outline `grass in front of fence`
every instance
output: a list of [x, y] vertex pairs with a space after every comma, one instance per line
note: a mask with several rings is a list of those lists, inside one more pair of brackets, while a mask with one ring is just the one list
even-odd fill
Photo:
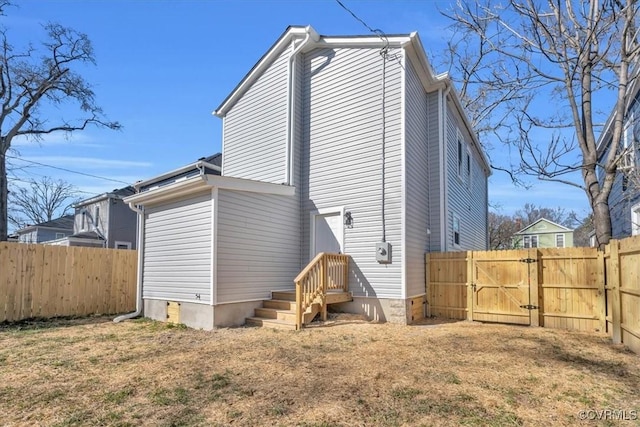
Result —
[[250, 328], [224, 329], [211, 332], [199, 331], [143, 320], [114, 324], [105, 318], [34, 322], [0, 327], [0, 412], [6, 425], [43, 424], [61, 426], [98, 425], [279, 425], [326, 426], [377, 425], [385, 426], [444, 425], [576, 425], [580, 410], [640, 410], [640, 358], [620, 347], [612, 346], [605, 335], [465, 322], [406, 326], [372, 324], [352, 317], [331, 321], [324, 327], [313, 327], [297, 332]]

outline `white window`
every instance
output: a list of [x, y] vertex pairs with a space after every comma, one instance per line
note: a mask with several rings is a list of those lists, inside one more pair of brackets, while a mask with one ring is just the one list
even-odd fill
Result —
[[100, 211], [99, 206], [97, 206], [95, 207], [94, 220], [94, 224], [95, 228], [98, 228], [99, 222], [99, 215]]
[[538, 246], [538, 236], [536, 235], [525, 235], [523, 238], [523, 247], [526, 248], [537, 248]]
[[556, 234], [556, 247], [560, 248], [564, 248], [565, 247], [565, 243], [564, 234]]
[[640, 235], [640, 204], [635, 204], [631, 209], [631, 231], [632, 235]]
[[461, 236], [460, 227], [460, 218], [456, 215], [454, 213], [453, 218], [453, 239], [454, 247], [459, 247], [460, 245]]
[[55, 234], [55, 238], [58, 239], [64, 238], [65, 237], [65, 233], [61, 233], [57, 232]]
[[467, 149], [466, 159], [467, 179], [467, 184], [470, 188], [471, 182], [471, 155], [469, 150]]
[[457, 154], [458, 168], [457, 168], [459, 177], [462, 177], [462, 173], [463, 169], [462, 170], [463, 160], [463, 145], [462, 140], [460, 135], [458, 135], [458, 147]]
[[81, 216], [81, 230], [84, 231], [86, 230], [86, 226], [87, 222], [86, 217], [86, 211], [83, 210]]
[[131, 249], [131, 242], [119, 241], [115, 241], [114, 244], [115, 249]]

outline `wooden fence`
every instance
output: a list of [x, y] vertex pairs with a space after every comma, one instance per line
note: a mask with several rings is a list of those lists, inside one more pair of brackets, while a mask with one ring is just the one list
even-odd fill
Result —
[[604, 252], [591, 248], [563, 248], [504, 251], [476, 251], [427, 254], [427, 315], [438, 317], [508, 323], [586, 331], [607, 331], [615, 343], [623, 343], [640, 355], [640, 236], [621, 240], [612, 240]]
[[49, 246], [45, 245], [0, 242], [0, 321], [16, 321], [27, 318], [121, 313], [135, 310], [137, 263], [137, 251], [76, 247]]

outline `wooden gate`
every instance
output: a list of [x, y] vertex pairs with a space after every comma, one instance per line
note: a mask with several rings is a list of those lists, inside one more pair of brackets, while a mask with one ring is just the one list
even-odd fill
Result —
[[472, 300], [468, 305], [470, 309], [469, 318], [476, 321], [506, 323], [535, 326], [539, 326], [538, 287], [536, 257], [535, 249], [531, 250], [521, 250], [485, 252], [468, 252], [469, 257], [468, 264], [470, 270], [468, 274], [472, 291], [470, 295]]

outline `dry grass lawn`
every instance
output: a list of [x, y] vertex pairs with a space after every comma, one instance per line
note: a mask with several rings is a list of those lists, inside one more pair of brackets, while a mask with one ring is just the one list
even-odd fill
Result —
[[489, 426], [596, 425], [638, 425], [639, 421], [579, 421], [580, 409], [640, 411], [640, 357], [611, 344], [606, 336], [545, 329], [463, 322], [406, 326], [369, 323], [349, 316], [296, 332], [251, 328], [221, 329], [209, 333], [145, 320], [113, 324], [108, 317], [0, 326], [0, 425], [110, 426], [143, 425], [324, 426], [354, 426], [485, 425]]

